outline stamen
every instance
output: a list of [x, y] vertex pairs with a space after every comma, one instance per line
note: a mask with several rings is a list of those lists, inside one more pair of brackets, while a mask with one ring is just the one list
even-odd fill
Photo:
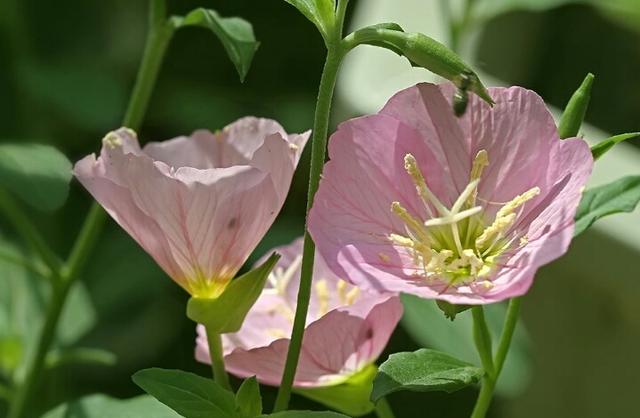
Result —
[[403, 220], [406, 225], [415, 231], [421, 240], [428, 240], [428, 236], [427, 231], [423, 223], [418, 220], [408, 213], [408, 212], [400, 203], [396, 201], [391, 203], [391, 208], [394, 213]]
[[355, 301], [359, 294], [360, 290], [358, 287], [354, 287], [347, 293], [346, 298], [346, 304], [348, 305], [352, 305]]
[[346, 304], [346, 291], [347, 283], [340, 279], [336, 285], [336, 289], [338, 294], [339, 300], [342, 305]]
[[[481, 177], [485, 167], [489, 165], [488, 154], [486, 150], [479, 150], [474, 159], [470, 175], [470, 181], [478, 180], [479, 181]], [[476, 201], [477, 195], [477, 187], [467, 201], [467, 206], [472, 207], [474, 206]]]
[[322, 279], [315, 284], [316, 290], [316, 294], [319, 304], [319, 316], [323, 316], [328, 312], [329, 306], [330, 295], [327, 284], [326, 280]]
[[521, 206], [538, 195], [540, 191], [539, 187], [533, 187], [524, 193], [517, 196], [509, 202], [502, 207], [496, 214], [496, 218], [502, 217], [514, 212]]
[[516, 214], [512, 213], [502, 217], [497, 217], [492, 224], [485, 229], [482, 233], [475, 241], [476, 248], [484, 248], [487, 244], [496, 240], [512, 225], [516, 218]]
[[115, 133], [113, 132], [109, 132], [103, 139], [102, 141], [105, 146], [111, 149], [114, 149], [118, 147], [122, 146], [122, 141], [120, 137]]
[[433, 193], [428, 187], [413, 155], [409, 153], [405, 155], [404, 159], [405, 165], [405, 169], [412, 178], [419, 194], [428, 210], [430, 211], [428, 203], [431, 203], [442, 216], [449, 214], [449, 211]]

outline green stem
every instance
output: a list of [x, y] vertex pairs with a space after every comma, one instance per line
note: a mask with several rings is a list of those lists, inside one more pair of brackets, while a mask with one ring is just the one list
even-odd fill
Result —
[[[66, 263], [52, 271], [62, 280], [56, 281], [46, 314], [45, 321], [38, 338], [37, 348], [29, 363], [25, 380], [19, 387], [10, 408], [8, 418], [22, 418], [39, 382], [46, 356], [54, 340], [58, 321], [70, 290], [80, 274], [82, 268], [94, 246], [106, 218], [105, 213], [98, 204], [94, 203], [82, 227]], [[165, 16], [165, 0], [150, 0], [150, 26], [140, 67], [123, 124], [135, 130], [139, 128], [146, 110], [154, 84], [173, 30]], [[18, 230], [41, 255], [48, 253], [48, 248], [34, 231], [30, 224], [16, 216]], [[47, 265], [53, 265], [53, 261], [42, 256]], [[7, 199], [0, 199], [4, 203]]]
[[[317, 191], [325, 160], [330, 113], [338, 71], [345, 51], [342, 45], [342, 29], [348, 0], [341, 0], [338, 4], [334, 31], [327, 43], [327, 55], [320, 82], [316, 106], [313, 130], [311, 160], [307, 201], [307, 214], [312, 206], [315, 195]], [[300, 283], [298, 292], [296, 309], [292, 333], [282, 379], [274, 407], [274, 413], [288, 408], [293, 383], [300, 354], [311, 293], [315, 246], [309, 233], [305, 230]]]
[[481, 306], [475, 306], [472, 308], [473, 322], [473, 338], [484, 369], [487, 375], [494, 377], [494, 369], [492, 349], [491, 335], [485, 319], [483, 307]]
[[375, 413], [378, 418], [395, 418], [395, 416], [391, 407], [386, 398], [382, 398], [377, 401], [375, 409]]
[[213, 377], [216, 383], [217, 383], [224, 388], [231, 391], [231, 387], [228, 375], [225, 368], [221, 335], [207, 330], [207, 337], [211, 362]]
[[510, 300], [502, 332], [494, 360], [493, 359], [494, 371], [492, 375], [488, 373], [484, 377], [480, 392], [475, 405], [471, 418], [484, 418], [490, 405], [495, 387], [507, 356], [516, 327], [521, 303], [521, 298], [514, 298]]

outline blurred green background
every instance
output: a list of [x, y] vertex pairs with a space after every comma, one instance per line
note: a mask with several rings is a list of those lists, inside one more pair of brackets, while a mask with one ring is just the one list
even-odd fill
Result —
[[[587, 233], [576, 242], [569, 256], [542, 271], [524, 307], [525, 333], [521, 330], [502, 389], [490, 413], [494, 417], [638, 417], [634, 395], [638, 393], [640, 329], [638, 254], [596, 231]], [[146, 1], [114, 0], [106, 2], [79, 0], [0, 0], [0, 142], [36, 141], [55, 145], [73, 161], [99, 149], [101, 136], [120, 124], [138, 64], [146, 32]], [[180, 14], [199, 6], [214, 8], [224, 16], [239, 15], [252, 22], [260, 47], [245, 83], [241, 84], [220, 43], [208, 32], [193, 28], [177, 32], [166, 58], [140, 137], [143, 141], [162, 140], [201, 128], [217, 129], [247, 114], [275, 118], [293, 133], [312, 127], [314, 101], [324, 54], [323, 44], [314, 27], [282, 0], [175, 0], [170, 2], [170, 12]], [[183, 316], [187, 297], [122, 230], [109, 221], [82, 279], [85, 286], [73, 296], [58, 341], [59, 346], [103, 347], [118, 357], [114, 365], [62, 365], [49, 370], [31, 407], [34, 417], [64, 401], [100, 391], [124, 398], [142, 393], [129, 377], [137, 370], [153, 366], [191, 370], [206, 375], [210, 370], [193, 361], [194, 325]], [[603, 130], [616, 133], [640, 131], [640, 0], [616, 0], [603, 9], [590, 2], [541, 1], [526, 10], [510, 10], [511, 3], [521, 6], [532, 1], [478, 0], [501, 5], [486, 19], [475, 59], [480, 69], [509, 83], [532, 88], [551, 104], [561, 107], [588, 71], [598, 75], [587, 120]], [[38, 277], [0, 259], [0, 375], [20, 365], [32, 346], [46, 298]], [[451, 326], [431, 308], [408, 301], [405, 327], [397, 331], [387, 351], [412, 350], [422, 345], [446, 349], [473, 358], [465, 314]], [[92, 200], [74, 181], [66, 207], [50, 215], [24, 208], [59, 254], [66, 256]], [[396, 394], [389, 398], [399, 417], [464, 417], [470, 410], [477, 392], [472, 388], [453, 394]], [[309, 146], [298, 171], [284, 209], [252, 260], [274, 245], [288, 242], [303, 232]], [[0, 244], [10, 251], [25, 252], [10, 226], [0, 219]], [[585, 277], [575, 271], [577, 262], [597, 269], [603, 262], [609, 265], [607, 276]], [[429, 329], [416, 332], [416, 322], [430, 317]], [[320, 408], [298, 397], [293, 401], [297, 407]], [[265, 388], [262, 394], [270, 404], [276, 392]], [[353, 1], [353, 7], [367, 8], [367, 1]], [[0, 417], [6, 408], [0, 398]], [[494, 322], [500, 323], [499, 307]]]

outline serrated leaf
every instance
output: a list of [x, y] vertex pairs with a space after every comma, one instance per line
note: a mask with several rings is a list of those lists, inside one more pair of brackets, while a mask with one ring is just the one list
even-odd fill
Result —
[[274, 253], [267, 261], [257, 268], [232, 281], [220, 296], [214, 299], [208, 299], [191, 297], [187, 306], [187, 316], [195, 322], [205, 325], [208, 332], [223, 333], [237, 332], [241, 327], [245, 317], [260, 295], [264, 287], [267, 278], [280, 256]]
[[331, 386], [312, 388], [300, 388], [294, 389], [294, 392], [313, 400], [338, 411], [353, 416], [361, 416], [371, 412], [376, 406], [369, 400], [377, 370], [376, 365], [370, 365], [344, 382], [337, 385]]
[[236, 410], [241, 418], [253, 418], [259, 416], [262, 412], [262, 400], [259, 385], [257, 380], [254, 376], [247, 379], [242, 383], [237, 392], [235, 397], [236, 401]]
[[593, 146], [591, 148], [592, 155], [595, 161], [599, 158], [611, 149], [617, 144], [624, 141], [640, 137], [640, 132], [636, 132], [634, 133], [627, 133], [613, 136], [604, 140]]
[[38, 144], [1, 144], [0, 149], [0, 186], [9, 190], [34, 208], [46, 211], [51, 211], [61, 207], [67, 198], [72, 172], [72, 166], [68, 159], [60, 152], [51, 146]]
[[434, 391], [443, 391], [450, 393], [475, 383], [483, 376], [483, 370], [470, 364], [444, 353], [428, 349], [421, 349], [417, 351], [392, 354], [380, 367], [377, 375], [374, 381], [371, 399], [375, 401], [391, 393], [404, 390], [421, 392]]
[[252, 62], [254, 55], [260, 44], [255, 39], [252, 25], [247, 21], [238, 17], [221, 17], [216, 11], [209, 9], [199, 8], [190, 12], [183, 18], [174, 18], [172, 21], [176, 28], [188, 26], [197, 26], [206, 28], [212, 31], [222, 43], [229, 57], [233, 63], [240, 77], [241, 81], [244, 81]]
[[135, 383], [148, 393], [186, 418], [208, 418], [213, 416], [221, 418], [235, 418], [235, 400], [234, 395], [217, 384], [212, 380], [190, 373], [178, 370], [171, 370], [155, 368], [150, 368], [135, 373], [132, 378]]
[[335, 0], [284, 0], [293, 6], [315, 25], [326, 40], [335, 21]]
[[180, 418], [180, 416], [173, 411], [150, 396], [141, 396], [124, 400], [112, 398], [99, 394], [85, 397], [59, 406], [45, 414], [42, 418]]
[[[404, 314], [402, 320], [403, 327], [419, 346], [434, 349], [448, 353], [466, 362], [480, 364], [480, 360], [477, 353], [472, 336], [473, 321], [469, 312], [463, 312], [458, 314], [453, 322], [446, 318], [433, 300], [423, 299], [412, 295], [402, 294], [401, 298], [404, 308]], [[532, 363], [530, 351], [530, 343], [524, 324], [519, 320], [507, 359], [496, 387], [496, 392], [502, 396], [515, 396], [521, 394], [527, 386], [532, 373]], [[506, 313], [506, 307], [503, 303], [487, 305], [485, 311], [486, 319], [493, 335], [500, 335]], [[429, 326], [425, 327], [426, 322]]]
[[600, 218], [618, 213], [627, 212], [632, 212], [636, 207], [640, 201], [640, 176], [627, 176], [605, 185], [586, 190], [583, 195], [575, 217], [576, 224], [575, 225], [574, 237], [581, 234]]

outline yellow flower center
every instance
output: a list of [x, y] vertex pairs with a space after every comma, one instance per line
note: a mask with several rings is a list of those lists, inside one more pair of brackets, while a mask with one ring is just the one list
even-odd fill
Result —
[[446, 207], [429, 188], [412, 154], [405, 154], [405, 169], [412, 179], [418, 194], [424, 204], [428, 219], [424, 220], [414, 217], [398, 202], [392, 202], [391, 211], [403, 221], [405, 228], [405, 234], [390, 233], [387, 238], [396, 246], [407, 249], [418, 269], [415, 275], [422, 276], [425, 280], [445, 283], [447, 287], [471, 283], [482, 279], [487, 287], [492, 286], [490, 281], [486, 280], [494, 270], [499, 256], [503, 254], [519, 238], [519, 245], [526, 244], [527, 238], [511, 231], [525, 203], [537, 196], [540, 192], [539, 187], [534, 187], [501, 206], [492, 222], [487, 224], [483, 215], [484, 208], [476, 204], [478, 187], [484, 168], [489, 165], [488, 153], [483, 149], [477, 153], [472, 166], [469, 182], [462, 192], [450, 208]]

